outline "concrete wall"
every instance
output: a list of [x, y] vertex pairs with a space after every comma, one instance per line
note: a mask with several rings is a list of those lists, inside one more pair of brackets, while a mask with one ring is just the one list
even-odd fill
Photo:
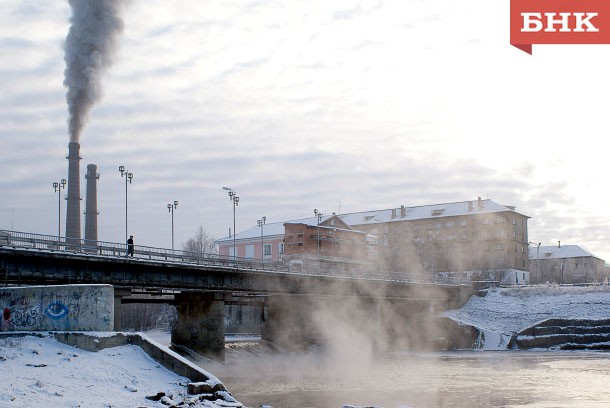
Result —
[[0, 307], [2, 311], [0, 331], [49, 331], [53, 330], [66, 331], [114, 331], [114, 288], [109, 285], [58, 285], [50, 286], [11, 287], [0, 288]]

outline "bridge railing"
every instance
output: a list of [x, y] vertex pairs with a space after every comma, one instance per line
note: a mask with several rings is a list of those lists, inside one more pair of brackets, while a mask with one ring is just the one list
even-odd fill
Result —
[[[134, 249], [133, 258], [143, 260], [158, 262], [177, 263], [190, 265], [215, 266], [257, 271], [338, 277], [387, 280], [398, 282], [428, 283], [450, 285], [457, 285], [470, 282], [460, 274], [444, 273], [431, 274], [387, 271], [373, 268], [365, 263], [357, 264], [352, 264], [348, 267], [339, 267], [317, 262], [306, 262], [302, 264], [292, 264], [288, 262], [275, 262], [229, 256], [224, 256], [212, 253], [203, 253], [136, 245]], [[50, 251], [58, 251], [84, 254], [93, 256], [116, 257], [128, 257], [128, 244], [80, 239], [6, 230], [0, 230], [0, 246], [9, 246]]]
[[[8, 246], [37, 249], [41, 250], [79, 253], [109, 257], [128, 257], [128, 244], [98, 241], [14, 231], [0, 230], [0, 246], [4, 245]], [[161, 262], [172, 262], [186, 264], [229, 267], [237, 267], [241, 269], [289, 272], [287, 266], [279, 262], [262, 261], [230, 256], [223, 256], [213, 253], [193, 252], [138, 245], [134, 245], [133, 258]]]

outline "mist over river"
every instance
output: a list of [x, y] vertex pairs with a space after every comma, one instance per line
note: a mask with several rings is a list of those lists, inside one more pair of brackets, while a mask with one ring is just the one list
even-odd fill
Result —
[[532, 408], [569, 407], [610, 407], [610, 354], [598, 352], [509, 351], [430, 352], [389, 354], [372, 358], [350, 355], [338, 356], [319, 351], [306, 355], [274, 353], [255, 343], [242, 343], [227, 351], [227, 363], [203, 363], [204, 368], [218, 376], [237, 399], [248, 407], [257, 407], [264, 403], [276, 408], [289, 407], [342, 407], [347, 404], [363, 406], [426, 408], [449, 407], [528, 407]]

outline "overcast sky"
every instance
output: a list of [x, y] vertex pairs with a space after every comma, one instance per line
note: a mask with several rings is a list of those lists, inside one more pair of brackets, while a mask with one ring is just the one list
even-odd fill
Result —
[[[171, 248], [171, 219], [166, 204], [178, 199], [179, 204], [174, 216], [176, 248], [194, 234], [199, 224], [217, 238], [226, 236], [233, 222], [233, 206], [222, 186], [235, 188], [240, 198], [236, 219], [238, 232], [250, 227], [264, 215], [269, 223], [311, 216], [314, 209], [339, 213], [489, 198], [529, 216], [529, 240], [547, 245], [577, 244], [610, 261], [610, 194], [607, 188], [607, 112], [609, 45], [535, 45], [531, 56], [509, 45], [509, 1], [477, 0], [458, 2], [442, 0], [350, 1], [238, 1], [132, 0], [123, 13], [125, 26], [115, 63], [102, 79], [103, 97], [91, 112], [81, 138], [81, 177], [89, 163], [97, 164], [99, 174], [99, 239], [123, 243], [125, 231], [125, 186], [117, 167], [122, 164], [135, 175], [128, 189], [129, 229], [138, 244]], [[67, 177], [68, 117], [65, 95], [63, 45], [69, 28], [70, 8], [68, 2], [0, 0], [0, 192], [0, 228], [57, 235], [58, 199], [51, 182]], [[65, 203], [62, 199], [62, 235], [65, 227]]]

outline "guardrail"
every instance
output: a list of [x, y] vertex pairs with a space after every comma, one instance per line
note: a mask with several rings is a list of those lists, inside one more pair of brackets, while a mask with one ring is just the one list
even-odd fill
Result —
[[[153, 247], [138, 245], [134, 245], [133, 259], [166, 263], [174, 263], [214, 267], [223, 267], [257, 271], [298, 274], [313, 276], [327, 276], [400, 282], [451, 285], [458, 285], [471, 282], [458, 274], [445, 273], [436, 275], [404, 272], [394, 272], [370, 268], [362, 264], [357, 267], [341, 268], [324, 266], [319, 263], [310, 263], [296, 266], [289, 263], [265, 261], [229, 256], [223, 256], [212, 253], [202, 253]], [[102, 241], [96, 241], [6, 230], [0, 230], [0, 246], [6, 246], [35, 249], [53, 252], [78, 253], [86, 255], [122, 258], [128, 257], [128, 248], [127, 244]]]

